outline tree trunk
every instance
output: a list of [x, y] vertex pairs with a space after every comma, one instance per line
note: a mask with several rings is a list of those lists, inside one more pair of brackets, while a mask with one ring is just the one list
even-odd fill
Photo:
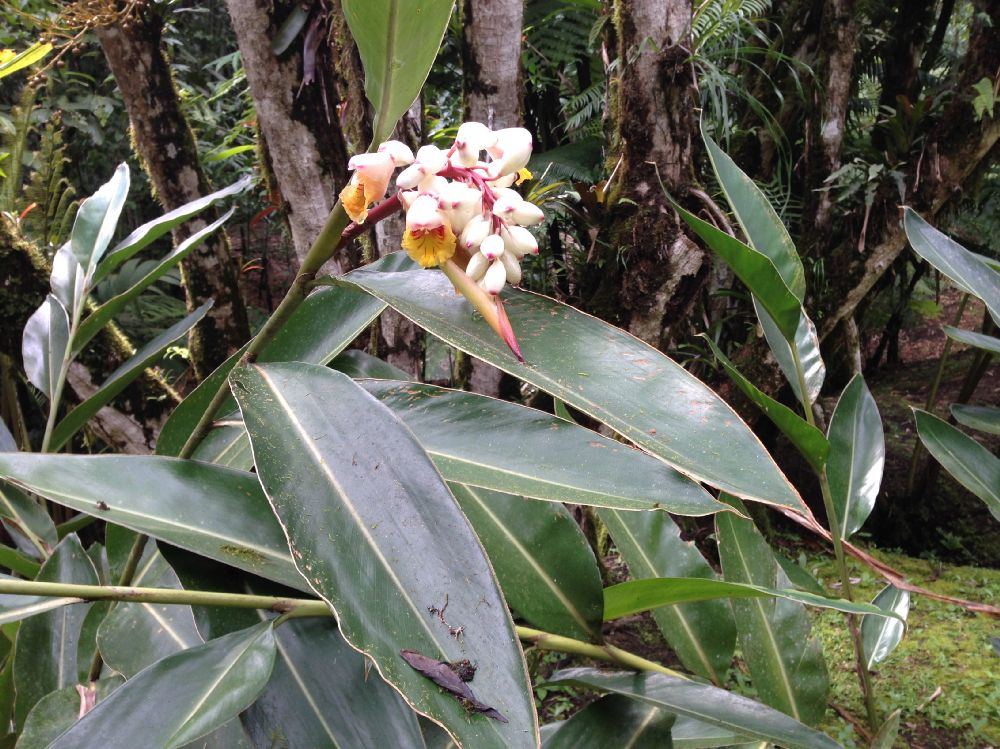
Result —
[[[194, 136], [181, 109], [168, 64], [161, 49], [162, 20], [150, 9], [130, 19], [127, 26], [110, 26], [96, 31], [106, 58], [126, 103], [136, 150], [151, 179], [157, 199], [166, 210], [171, 210], [212, 191], [200, 166]], [[245, 308], [239, 294], [236, 274], [225, 233], [220, 230], [194, 250], [182, 264], [183, 283], [190, 311], [209, 299], [215, 299], [215, 305], [191, 334], [192, 364], [199, 379], [207, 375], [249, 338], [249, 327]], [[173, 230], [174, 241], [179, 244], [218, 216], [210, 209]]]
[[[463, 0], [463, 21], [464, 35], [462, 47], [464, 110], [466, 120], [480, 122], [494, 129], [521, 126], [521, 88], [520, 67], [523, 20], [523, 0]], [[472, 391], [494, 396], [499, 395], [504, 374], [498, 369], [477, 359], [468, 359], [467, 384]]]
[[[327, 23], [319, 4], [313, 4], [313, 14], [304, 34], [278, 59], [269, 45], [281, 22], [293, 7], [292, 3], [280, 4], [264, 0], [226, 0], [254, 102], [260, 131], [266, 143], [274, 178], [285, 208], [296, 254], [301, 262], [322, 228], [347, 177], [347, 155], [336, 108], [338, 98], [333, 82], [326, 43]], [[308, 44], [315, 55], [315, 81], [303, 82], [303, 47]], [[334, 274], [343, 268], [335, 257], [325, 268]]]
[[692, 5], [688, 0], [618, 0], [614, 7], [617, 54], [620, 66], [618, 78], [611, 82], [615, 129], [616, 173], [607, 203], [609, 207], [608, 253], [593, 306], [598, 314], [613, 320], [652, 345], [665, 348], [675, 333], [672, 327], [684, 320], [699, 298], [710, 268], [706, 254], [685, 234], [680, 221], [661, 190], [660, 180], [675, 199], [687, 203], [697, 130], [697, 98], [693, 69], [689, 62]]

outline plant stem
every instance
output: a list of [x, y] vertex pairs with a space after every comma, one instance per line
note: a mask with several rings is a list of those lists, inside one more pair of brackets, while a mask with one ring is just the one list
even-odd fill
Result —
[[636, 670], [657, 672], [684, 679], [690, 678], [683, 674], [609, 644], [597, 645], [542, 631], [516, 625], [515, 629], [519, 639], [542, 650], [563, 652], [601, 660], [615, 662]]
[[[953, 343], [953, 338], [946, 337], [945, 343], [927, 400], [924, 405], [924, 410], [931, 412], [936, 402], [938, 391]], [[922, 442], [916, 438], [911, 456], [905, 497], [913, 497], [919, 461], [922, 450]], [[970, 294], [966, 293], [962, 295], [953, 325], [956, 327], [960, 325]]]
[[295, 611], [298, 616], [333, 616], [325, 601], [312, 599], [286, 598], [267, 596], [191, 590], [120, 586], [104, 586], [28, 581], [12, 579], [0, 579], [0, 594], [28, 595], [78, 599], [86, 601], [106, 601], [140, 603], [199, 605], [233, 608], [245, 608], [262, 609], [283, 613]]
[[60, 540], [68, 535], [92, 524], [99, 519], [95, 516], [81, 513], [70, 519], [56, 526], [57, 536]]
[[[854, 600], [850, 576], [843, 547], [840, 522], [834, 506], [832, 493], [825, 466], [818, 472], [818, 477], [834, 550], [838, 571], [845, 597], [850, 601]], [[855, 616], [848, 613], [847, 618], [854, 651], [856, 668], [862, 693], [864, 697], [869, 723], [873, 732], [878, 730], [879, 726], [878, 714], [872, 682], [864, 659], [860, 634]], [[804, 372], [798, 350], [793, 341], [789, 343], [791, 349], [806, 419], [811, 426], [816, 427], [812, 400], [808, 394]]]

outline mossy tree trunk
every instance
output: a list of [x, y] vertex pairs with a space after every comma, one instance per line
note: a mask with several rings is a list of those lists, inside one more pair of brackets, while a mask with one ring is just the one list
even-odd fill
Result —
[[710, 267], [706, 253], [687, 236], [675, 211], [670, 207], [659, 181], [682, 203], [687, 203], [697, 139], [697, 98], [693, 68], [689, 60], [692, 7], [687, 0], [620, 0], [614, 4], [613, 41], [621, 67], [610, 83], [615, 133], [610, 166], [616, 171], [607, 198], [608, 218], [604, 233], [608, 243], [596, 294], [591, 303], [593, 309], [654, 346], [666, 348], [700, 298]]
[[[150, 6], [121, 24], [99, 29], [97, 34], [108, 63], [124, 99], [129, 114], [135, 149], [151, 179], [157, 199], [165, 210], [171, 210], [213, 191], [199, 163], [194, 136], [181, 108], [168, 63], [161, 47], [162, 20]], [[207, 375], [248, 339], [249, 329], [245, 307], [239, 293], [236, 273], [225, 232], [220, 230], [200, 245], [182, 264], [182, 277], [190, 310], [210, 299], [215, 299], [215, 305], [191, 334], [192, 363], [199, 379]], [[174, 241], [179, 244], [218, 216], [210, 209], [174, 230]]]

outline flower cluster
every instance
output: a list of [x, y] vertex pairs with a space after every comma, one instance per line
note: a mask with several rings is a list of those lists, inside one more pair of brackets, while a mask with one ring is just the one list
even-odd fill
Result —
[[[460, 126], [455, 142], [448, 151], [429, 144], [420, 148], [415, 157], [409, 148], [396, 140], [383, 143], [376, 152], [357, 155], [348, 164], [355, 174], [340, 196], [351, 219], [360, 224], [366, 220], [369, 206], [383, 199], [395, 168], [404, 167], [395, 180], [400, 202], [406, 213], [406, 230], [401, 244], [411, 258], [424, 267], [439, 266], [456, 256], [466, 263], [465, 271], [484, 290], [496, 297], [507, 283], [518, 285], [521, 279], [520, 261], [526, 254], [538, 254], [537, 241], [525, 227], [540, 223], [545, 218], [540, 208], [522, 198], [511, 186], [531, 176], [525, 167], [532, 152], [532, 136], [524, 128], [508, 128], [494, 131], [479, 122], [467, 122]], [[489, 161], [480, 160], [485, 151]]]

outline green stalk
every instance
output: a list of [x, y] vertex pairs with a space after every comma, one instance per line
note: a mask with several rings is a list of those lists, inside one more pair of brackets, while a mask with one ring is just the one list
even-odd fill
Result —
[[635, 670], [656, 672], [687, 680], [688, 676], [609, 644], [597, 645], [542, 631], [520, 626], [514, 626], [520, 641], [533, 645], [541, 650], [563, 652], [606, 661], [614, 662]]
[[[946, 336], [945, 345], [926, 401], [923, 409], [928, 412], [933, 412], [933, 408], [936, 403], [938, 391], [954, 340]], [[922, 442], [916, 438], [911, 456], [905, 497], [913, 497], [920, 456], [922, 452]], [[970, 294], [966, 293], [962, 295], [953, 326], [958, 327], [961, 322]]]
[[[831, 535], [838, 571], [845, 597], [850, 601], [854, 600], [850, 576], [843, 547], [840, 523], [834, 507], [832, 494], [825, 467], [817, 473]], [[847, 618], [854, 651], [856, 668], [862, 693], [865, 701], [868, 720], [873, 732], [877, 731], [880, 725], [873, 687], [864, 659], [860, 634], [855, 616], [848, 613]], [[816, 427], [812, 399], [809, 397], [803, 368], [798, 350], [793, 341], [789, 342], [794, 363], [800, 392], [804, 401], [804, 410], [806, 419], [810, 426]]]

